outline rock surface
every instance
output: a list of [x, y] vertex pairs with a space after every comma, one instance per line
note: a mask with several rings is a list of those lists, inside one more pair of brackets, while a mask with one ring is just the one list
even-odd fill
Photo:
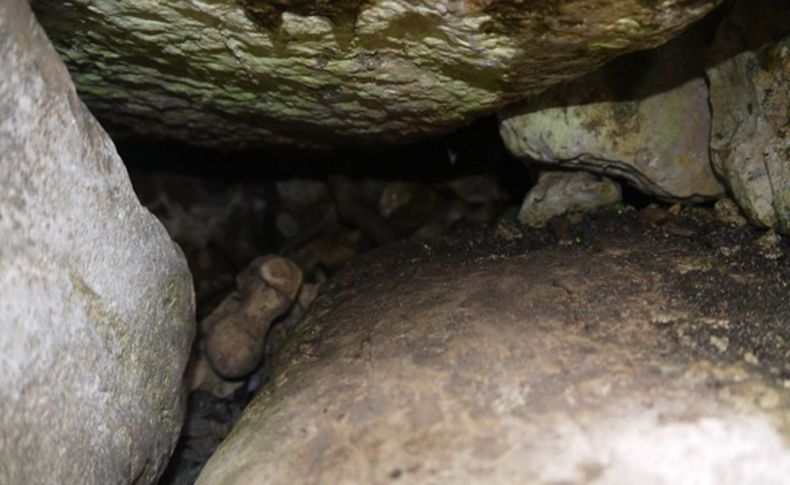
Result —
[[709, 150], [711, 120], [706, 83], [701, 76], [687, 80], [682, 79], [684, 51], [688, 49], [688, 39], [683, 38], [660, 49], [644, 62], [653, 67], [644, 73], [639, 58], [556, 88], [535, 99], [505, 109], [501, 114], [501, 134], [510, 152], [520, 158], [563, 167], [571, 167], [624, 178], [644, 192], [668, 200], [700, 200], [722, 196], [724, 189], [711, 168]]
[[552, 218], [570, 212], [578, 212], [589, 211], [607, 205], [616, 203], [621, 200], [621, 190], [619, 184], [605, 177], [601, 177], [585, 172], [545, 172], [540, 175], [537, 183], [527, 194], [520, 209], [518, 216], [519, 221], [532, 227], [541, 227]]
[[78, 98], [68, 73], [36, 21], [26, 0], [5, 0], [0, 3], [0, 201], [0, 449], [0, 483], [154, 483], [173, 450], [182, 422], [182, 378], [194, 329], [192, 282], [183, 256], [154, 217], [139, 205], [113, 144]]
[[33, 6], [73, 74], [82, 98], [100, 119], [140, 134], [173, 137], [199, 144], [233, 148], [274, 142], [322, 145], [353, 141], [376, 142], [403, 141], [450, 130], [559, 82], [587, 73], [618, 54], [659, 45], [718, 4], [720, 0], [672, 0], [661, 2], [638, 0], [581, 0], [541, 2], [460, 0], [283, 0], [143, 1], [103, 0], [33, 0]]
[[[790, 35], [779, 42], [741, 53], [735, 57], [719, 62], [708, 69], [707, 73], [710, 84], [710, 99], [713, 115], [711, 148], [713, 164], [716, 170], [726, 181], [736, 200], [752, 223], [790, 234], [790, 91]], [[735, 46], [749, 44], [756, 30], [772, 30], [766, 23], [782, 21], [760, 15], [760, 11], [742, 1], [733, 15], [721, 25], [717, 35], [713, 57], [722, 57], [720, 51], [732, 51]], [[790, 18], [786, 4], [776, 14], [785, 21], [782, 29], [786, 31]]]
[[785, 297], [789, 266], [741, 253], [734, 259], [711, 253], [707, 241], [717, 233], [676, 238], [651, 225], [635, 231], [636, 215], [615, 216], [613, 211], [583, 236], [584, 244], [564, 249], [526, 239], [517, 244], [468, 233], [454, 241], [398, 243], [364, 256], [357, 267], [344, 273], [317, 299], [301, 327], [276, 360], [271, 384], [251, 403], [232, 433], [202, 471], [199, 484], [310, 483], [524, 483], [781, 484], [790, 476], [790, 390], [781, 382], [790, 376], [786, 352], [790, 303]]

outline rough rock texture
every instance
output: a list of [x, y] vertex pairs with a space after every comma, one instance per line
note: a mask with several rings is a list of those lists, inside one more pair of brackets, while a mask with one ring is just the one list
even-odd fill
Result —
[[182, 254], [153, 216], [139, 205], [113, 144], [78, 98], [66, 69], [35, 20], [26, 0], [5, 0], [0, 3], [0, 208], [0, 484], [64, 483], [152, 483], [162, 471], [180, 431], [182, 416], [182, 377], [194, 329], [192, 281]]
[[[581, 168], [595, 172], [623, 177], [644, 192], [669, 200], [697, 200], [720, 196], [725, 191], [711, 168], [709, 150], [711, 120], [706, 82], [700, 77], [683, 79], [686, 52], [691, 39], [681, 38], [644, 59], [638, 57], [566, 85], [560, 86], [537, 98], [508, 108], [501, 113], [501, 134], [510, 152], [518, 157], [564, 167]], [[645, 73], [643, 64], [652, 65]]]
[[621, 190], [619, 184], [605, 177], [601, 177], [585, 172], [545, 172], [540, 175], [537, 183], [527, 194], [523, 202], [518, 215], [519, 221], [533, 227], [541, 227], [552, 218], [570, 212], [579, 212], [592, 210], [607, 205], [616, 203], [621, 200]]
[[215, 0], [209, 1], [33, 0], [41, 20], [73, 74], [81, 96], [100, 119], [142, 134], [177, 137], [198, 144], [231, 147], [268, 142], [327, 144], [349, 141], [402, 141], [446, 131], [556, 83], [589, 72], [616, 55], [661, 44], [721, 1], [717, 0], [585, 0], [525, 2], [518, 0], [348, 0], [333, 2], [318, 0]]
[[[710, 87], [710, 100], [713, 113], [713, 124], [711, 145], [713, 165], [718, 173], [725, 179], [735, 198], [751, 222], [790, 234], [790, 89], [790, 35], [777, 43], [765, 45], [716, 64], [707, 70]], [[748, 37], [755, 37], [755, 30], [772, 30], [766, 23], [778, 22], [776, 18], [767, 17], [743, 2], [720, 28], [715, 41], [716, 46], [712, 56], [722, 58], [721, 51], [733, 51], [733, 46], [755, 44]], [[787, 5], [783, 4], [776, 12], [778, 18], [784, 20], [783, 30], [787, 33], [790, 20]]]
[[[316, 300], [300, 330], [276, 360], [271, 385], [252, 402], [227, 440], [204, 468], [199, 484], [318, 483], [485, 483], [717, 484], [786, 483], [790, 470], [790, 389], [781, 384], [788, 371], [786, 349], [790, 303], [785, 297], [788, 265], [747, 259], [736, 262], [711, 252], [704, 236], [691, 240], [648, 229], [633, 231], [611, 214], [606, 225], [582, 236], [586, 244], [566, 250], [530, 242], [509, 244], [467, 233], [454, 242], [403, 242], [364, 256], [357, 267], [343, 274]], [[771, 378], [756, 366], [781, 370]]]

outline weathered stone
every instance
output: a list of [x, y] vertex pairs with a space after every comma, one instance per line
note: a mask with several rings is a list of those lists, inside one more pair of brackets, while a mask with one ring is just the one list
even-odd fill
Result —
[[194, 329], [191, 279], [183, 256], [154, 217], [139, 205], [113, 144], [78, 98], [66, 69], [35, 20], [26, 0], [0, 1], [0, 274], [0, 484], [64, 483], [153, 483], [162, 471], [178, 438], [183, 413], [182, 378]]
[[658, 45], [707, 12], [721, 0], [672, 0], [661, 2], [638, 0], [585, 0], [529, 2], [518, 0], [352, 0], [333, 2], [318, 0], [215, 0], [211, 1], [33, 0], [38, 15], [74, 75], [81, 96], [102, 121], [142, 134], [176, 137], [193, 143], [227, 147], [277, 142], [326, 145], [348, 141], [403, 141], [447, 131], [556, 83], [592, 71], [608, 59], [623, 53]]
[[742, 213], [739, 207], [732, 199], [726, 198], [722, 198], [717, 201], [714, 206], [715, 215], [720, 221], [738, 226], [746, 225], [748, 222]]
[[[789, 370], [782, 344], [787, 337], [790, 301], [782, 298], [789, 267], [763, 261], [761, 270], [750, 264], [731, 266], [699, 240], [646, 235], [635, 215], [625, 215], [590, 233], [594, 241], [570, 250], [527, 243], [517, 246], [470, 233], [454, 242], [397, 243], [365, 256], [319, 296], [295, 335], [275, 360], [272, 380], [248, 407], [237, 425], [203, 470], [199, 484], [316, 483], [496, 483], [714, 484], [783, 483], [790, 474], [790, 390], [780, 383]], [[753, 366], [784, 369], [772, 377]]]
[[582, 212], [592, 210], [607, 205], [616, 203], [621, 200], [621, 192], [619, 184], [603, 176], [598, 176], [585, 172], [545, 172], [540, 175], [537, 183], [527, 194], [520, 209], [518, 216], [519, 221], [532, 227], [541, 227], [552, 218], [570, 212]]
[[[577, 81], [556, 88], [535, 99], [508, 108], [501, 113], [501, 134], [510, 152], [520, 158], [565, 167], [571, 167], [624, 178], [644, 192], [669, 200], [700, 200], [719, 196], [725, 191], [710, 166], [709, 141], [711, 120], [706, 82], [699, 76], [690, 80], [684, 79], [685, 71], [682, 61], [690, 39], [685, 38], [676, 40], [644, 59], [636, 58], [624, 65], [617, 65]], [[645, 74], [643, 64], [651, 66]]]
[[790, 234], [790, 94], [790, 37], [755, 50], [748, 50], [728, 59], [721, 53], [734, 51], [740, 46], [756, 43], [749, 38], [773, 29], [768, 24], [778, 24], [786, 32], [790, 17], [786, 4], [777, 1], [776, 19], [766, 16], [747, 2], [740, 2], [718, 30], [711, 56], [720, 61], [708, 69], [707, 73], [710, 84], [710, 101], [713, 113], [711, 148], [713, 165], [732, 191], [734, 197], [752, 223]]

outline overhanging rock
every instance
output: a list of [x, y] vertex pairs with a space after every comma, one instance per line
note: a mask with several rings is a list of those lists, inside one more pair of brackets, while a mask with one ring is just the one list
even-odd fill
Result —
[[580, 76], [621, 53], [657, 46], [712, 9], [720, 0], [672, 0], [661, 2], [642, 0], [500, 1], [470, 0], [347, 0], [333, 3], [314, 0], [218, 0], [126, 1], [118, 0], [32, 1], [40, 19], [70, 69], [83, 99], [102, 121], [123, 131], [176, 138], [203, 145], [234, 148], [267, 143], [322, 145], [344, 142], [401, 142], [451, 130], [479, 116], [565, 80]]

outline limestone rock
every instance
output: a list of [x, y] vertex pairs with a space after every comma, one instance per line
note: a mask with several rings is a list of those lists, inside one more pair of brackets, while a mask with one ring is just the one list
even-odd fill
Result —
[[742, 213], [739, 207], [732, 199], [726, 198], [722, 198], [717, 201], [714, 206], [715, 216], [722, 222], [739, 226], [746, 225], [748, 222]]
[[[790, 314], [790, 301], [777, 296], [786, 290], [787, 266], [764, 266], [768, 271], [729, 266], [701, 242], [683, 238], [645, 238], [644, 232], [610, 219], [611, 224], [594, 232], [595, 244], [558, 251], [554, 245], [529, 250], [504, 250], [489, 238], [468, 234], [454, 242], [432, 242], [429, 255], [421, 242], [397, 243], [364, 256], [318, 297], [296, 335], [276, 359], [272, 380], [247, 408], [240, 421], [203, 470], [198, 484], [321, 483], [516, 483], [693, 484], [783, 483], [790, 474], [790, 390], [753, 365], [789, 369], [781, 346]], [[742, 360], [741, 355], [751, 355], [751, 365]], [[768, 294], [778, 299], [766, 305]]]
[[[736, 200], [752, 223], [790, 235], [790, 93], [790, 37], [754, 50], [747, 50], [734, 57], [719, 62], [708, 69], [707, 73], [710, 83], [710, 99], [713, 115], [711, 147], [713, 164], [716, 170], [726, 181]], [[745, 43], [754, 30], [766, 30], [764, 23], [775, 19], [759, 17], [745, 1], [729, 19], [722, 24], [717, 34], [713, 57], [722, 57], [717, 50], [732, 50], [733, 46]], [[784, 20], [783, 31], [790, 21], [785, 4], [777, 12]]]
[[26, 0], [5, 0], [0, 3], [0, 206], [0, 484], [60, 483], [153, 483], [163, 470], [178, 437], [183, 414], [182, 378], [194, 330], [191, 279], [183, 256], [154, 217], [139, 204], [113, 144], [78, 98], [66, 69], [35, 20]]
[[564, 80], [588, 73], [618, 54], [659, 45], [714, 7], [721, 0], [670, 0], [662, 2], [639, 0], [579, 0], [542, 2], [461, 0], [214, 0], [210, 1], [32, 0], [38, 15], [72, 72], [81, 96], [102, 122], [140, 134], [173, 137], [199, 144], [235, 148], [240, 146], [279, 142], [323, 145], [347, 142], [400, 142], [447, 131]]
[[[706, 82], [700, 76], [687, 80], [682, 79], [683, 69], [678, 67], [678, 59], [684, 59], [687, 39], [682, 39], [662, 48], [645, 61], [636, 59], [626, 65], [616, 66], [574, 82], [554, 89], [540, 97], [505, 109], [501, 114], [501, 133], [507, 147], [517, 157], [563, 167], [571, 167], [624, 178], [644, 192], [668, 200], [701, 200], [719, 196], [725, 191], [710, 166], [709, 141], [711, 119]], [[645, 74], [639, 61], [651, 66]], [[622, 78], [629, 79], [624, 88]]]
[[545, 172], [540, 175], [538, 182], [528, 193], [524, 200], [518, 215], [519, 221], [533, 227], [541, 227], [552, 218], [570, 212], [581, 212], [588, 211], [621, 201], [621, 192], [619, 184], [605, 177], [598, 176], [585, 172]]

